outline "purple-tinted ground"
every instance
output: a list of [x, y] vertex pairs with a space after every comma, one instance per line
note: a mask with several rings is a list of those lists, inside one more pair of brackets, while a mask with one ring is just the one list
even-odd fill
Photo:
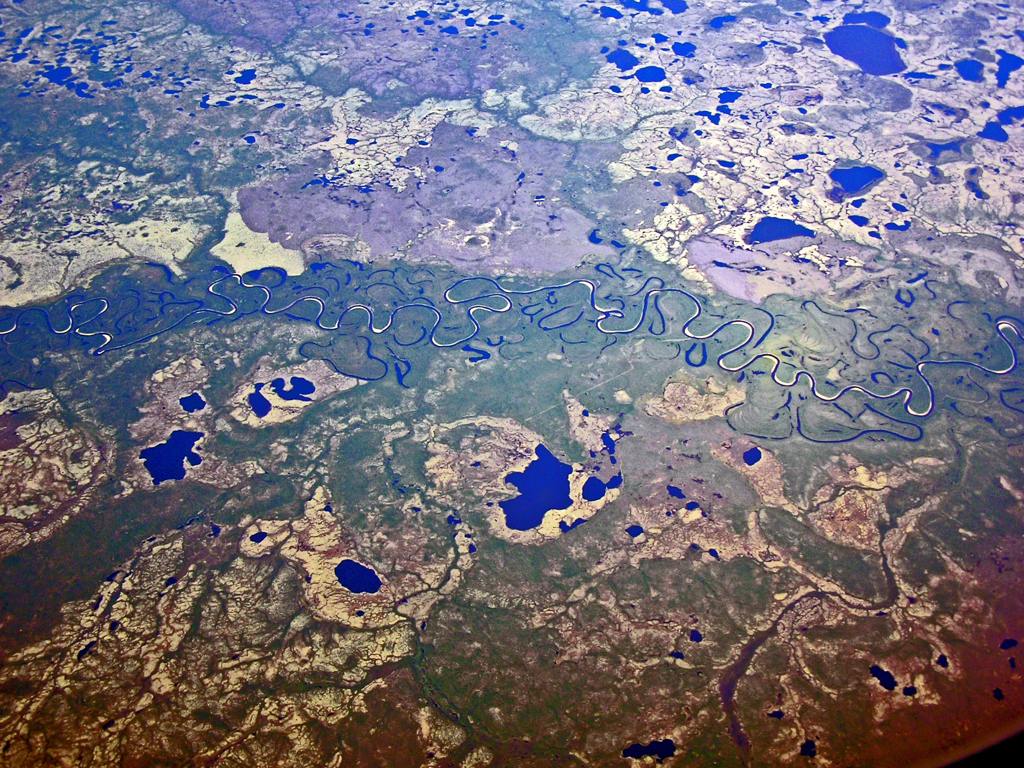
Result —
[[[450, 12], [430, 11], [430, 3], [412, 13], [387, 6], [349, 0], [320, 0], [288, 6], [272, 0], [169, 0], [188, 19], [232, 40], [234, 45], [269, 54], [286, 42], [297, 48], [337, 54], [339, 63], [324, 65], [308, 79], [331, 92], [340, 93], [350, 87], [359, 87], [375, 95], [413, 102], [427, 97], [464, 98], [498, 86], [513, 88], [519, 84], [547, 89], [571, 76], [588, 77], [594, 67], [595, 42], [559, 14], [524, 11], [520, 18], [497, 14], [468, 14], [453, 8]], [[403, 84], [395, 90], [395, 79]]]
[[722, 292], [732, 297], [758, 303], [771, 294], [781, 293], [798, 296], [819, 295], [828, 293], [831, 287], [829, 281], [814, 263], [800, 262], [784, 256], [773, 256], [761, 250], [734, 249], [710, 238], [699, 238], [688, 243], [688, 258]]
[[[403, 163], [424, 170], [423, 181], [412, 180], [402, 192], [383, 184], [360, 188], [309, 184], [310, 176], [291, 176], [270, 185], [239, 190], [238, 198], [245, 225], [290, 249], [298, 249], [309, 240], [327, 235], [340, 235], [361, 240], [369, 246], [371, 259], [400, 253], [407, 260], [419, 262], [447, 262], [459, 267], [501, 272], [556, 272], [578, 265], [585, 257], [610, 258], [617, 250], [606, 241], [596, 245], [588, 238], [598, 225], [571, 207], [565, 184], [574, 148], [555, 142], [529, 139], [517, 131], [494, 131], [488, 136], [471, 136], [464, 128], [443, 124], [436, 129], [432, 145], [411, 150]], [[501, 140], [519, 140], [517, 152], [500, 146]]]

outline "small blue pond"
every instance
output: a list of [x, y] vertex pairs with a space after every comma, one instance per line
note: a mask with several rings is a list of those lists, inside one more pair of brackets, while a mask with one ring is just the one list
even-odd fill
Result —
[[643, 534], [644, 530], [641, 526], [637, 525], [632, 525], [625, 530], [632, 538], [636, 538]]
[[335, 567], [335, 574], [340, 584], [348, 591], [354, 593], [377, 593], [381, 587], [382, 582], [374, 570], [350, 559], [344, 559]]
[[765, 216], [757, 223], [747, 238], [748, 244], [759, 244], [796, 237], [815, 237], [815, 232], [791, 220]]
[[193, 413], [205, 409], [206, 403], [199, 393], [193, 393], [185, 397], [179, 398], [179, 403], [184, 410], [189, 413]]
[[667, 491], [670, 496], [674, 498], [683, 499], [685, 498], [685, 494], [683, 493], [681, 489], [673, 485], [667, 485]]
[[879, 76], [894, 74], [905, 70], [906, 66], [896, 49], [897, 39], [871, 26], [858, 24], [840, 26], [826, 33], [824, 37], [827, 46], [831, 52], [855, 64], [868, 74]]
[[518, 497], [498, 503], [505, 515], [507, 527], [514, 530], [529, 530], [538, 527], [547, 511], [567, 509], [573, 504], [569, 494], [570, 488], [568, 478], [572, 470], [571, 466], [560, 461], [543, 445], [538, 445], [535, 451], [537, 458], [522, 472], [510, 473], [505, 479], [521, 493]]
[[863, 190], [884, 177], [884, 172], [870, 166], [853, 166], [851, 167], [835, 169], [829, 173], [830, 179], [841, 187], [844, 194], [854, 194]]
[[311, 382], [303, 377], [293, 376], [290, 380], [290, 387], [286, 388], [285, 383], [283, 378], [278, 378], [273, 380], [270, 385], [271, 390], [284, 401], [304, 401], [309, 402], [312, 400], [307, 395], [312, 394], [315, 390], [315, 385]]
[[743, 460], [747, 466], [752, 466], [761, 460], [762, 454], [759, 448], [755, 446], [743, 453]]
[[140, 451], [140, 456], [155, 485], [168, 480], [183, 480], [186, 474], [185, 463], [186, 459], [191, 466], [198, 466], [202, 460], [192, 447], [203, 437], [205, 433], [176, 430], [170, 436], [166, 442]]

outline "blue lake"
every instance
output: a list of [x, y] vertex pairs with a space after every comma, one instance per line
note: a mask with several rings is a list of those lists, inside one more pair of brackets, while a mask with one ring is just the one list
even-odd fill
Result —
[[1024, 59], [1009, 53], [1003, 50], [997, 50], [999, 57], [997, 68], [997, 86], [1001, 88], [1005, 87], [1011, 74], [1024, 66]]
[[755, 446], [744, 452], [743, 457], [744, 461], [747, 466], [752, 466], [761, 460], [762, 454], [759, 448]]
[[1004, 128], [999, 123], [995, 122], [989, 121], [981, 132], [976, 135], [982, 138], [992, 140], [999, 142], [1004, 142], [1008, 140], [1008, 135]]
[[521, 493], [518, 497], [498, 503], [505, 515], [507, 527], [514, 530], [530, 530], [540, 525], [547, 511], [568, 509], [573, 503], [569, 495], [569, 475], [572, 470], [571, 466], [558, 460], [545, 446], [539, 444], [535, 450], [537, 457], [524, 471], [511, 473], [505, 479]]
[[628, 51], [622, 48], [619, 48], [606, 55], [606, 60], [611, 63], [617, 66], [620, 71], [626, 71], [638, 65], [640, 60]]
[[847, 12], [843, 18], [843, 24], [865, 24], [878, 29], [882, 29], [890, 23], [891, 19], [882, 13], [873, 11], [861, 12]]
[[664, 81], [666, 77], [664, 69], [657, 66], [646, 66], [637, 70], [635, 74], [636, 79], [641, 82], [647, 83]]
[[261, 392], [264, 384], [258, 382], [255, 386], [255, 391], [248, 396], [248, 403], [258, 418], [263, 418], [269, 414], [272, 408], [271, 404]]
[[304, 401], [309, 402], [312, 400], [307, 395], [312, 394], [315, 390], [315, 385], [311, 382], [303, 377], [293, 376], [290, 380], [290, 387], [286, 388], [285, 383], [283, 378], [274, 379], [270, 384], [271, 390], [283, 400], [288, 401]]
[[335, 567], [335, 574], [339, 583], [348, 591], [354, 593], [377, 593], [383, 584], [375, 571], [351, 559], [344, 559]]
[[854, 194], [868, 187], [884, 177], [885, 173], [871, 166], [853, 166], [846, 168], [837, 168], [829, 173], [830, 179], [841, 187], [845, 194]]
[[180, 398], [179, 402], [181, 406], [186, 412], [191, 413], [203, 410], [206, 405], [206, 403], [199, 393], [193, 393], [185, 397]]
[[591, 477], [585, 482], [582, 493], [584, 500], [593, 502], [602, 499], [606, 492], [606, 484], [597, 477]]
[[676, 750], [674, 742], [670, 739], [649, 742], [647, 745], [638, 744], [634, 744], [623, 750], [622, 755], [627, 758], [631, 758], [639, 760], [645, 757], [654, 757], [659, 762], [666, 758], [673, 756]]
[[695, 55], [696, 48], [695, 44], [688, 42], [683, 43], [679, 42], [674, 42], [672, 45], [672, 51], [678, 56], [686, 58], [691, 58]]
[[984, 66], [982, 62], [972, 59], [965, 59], [955, 63], [955, 68], [962, 79], [972, 82], [982, 82], [984, 79]]
[[625, 530], [632, 538], [636, 538], [643, 534], [644, 530], [641, 526], [637, 525], [632, 525]]
[[871, 26], [857, 24], [840, 26], [826, 33], [824, 37], [827, 46], [831, 52], [855, 64], [868, 74], [879, 76], [897, 73], [907, 69], [896, 48], [897, 39]]
[[205, 433], [175, 430], [166, 442], [140, 451], [140, 456], [155, 485], [168, 480], [183, 480], [186, 474], [185, 460], [192, 466], [200, 465], [202, 459], [193, 449], [194, 445], [203, 437]]
[[889, 672], [877, 665], [872, 665], [869, 670], [871, 675], [876, 678], [882, 687], [889, 691], [895, 690], [897, 683], [895, 677]]
[[765, 216], [757, 223], [747, 238], [747, 244], [758, 244], [796, 237], [815, 237], [815, 232], [791, 220]]

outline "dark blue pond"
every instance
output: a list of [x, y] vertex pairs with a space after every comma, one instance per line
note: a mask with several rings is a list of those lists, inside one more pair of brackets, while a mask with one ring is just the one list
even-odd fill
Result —
[[865, 24], [878, 29], [882, 29], [890, 23], [891, 19], [887, 16], [881, 13], [875, 11], [859, 12], [854, 11], [846, 13], [843, 18], [843, 24]]
[[830, 179], [841, 187], [845, 194], [854, 194], [866, 188], [884, 177], [884, 172], [870, 166], [853, 166], [846, 168], [837, 168], [829, 173]]
[[687, 58], [691, 58], [695, 55], [696, 48], [695, 44], [688, 42], [683, 43], [677, 42], [672, 43], [672, 51], [678, 56]]
[[979, 137], [1000, 142], [1004, 142], [1008, 140], [1008, 135], [1004, 128], [999, 123], [990, 121], [986, 125], [982, 131], [978, 133]]
[[643, 534], [644, 530], [641, 526], [637, 525], [632, 525], [625, 530], [632, 538], [636, 538]]
[[633, 68], [639, 64], [639, 59], [623, 48], [619, 48], [606, 55], [606, 60], [611, 63], [617, 66], [620, 71], [626, 71]]
[[560, 461], [543, 445], [538, 445], [535, 451], [537, 458], [522, 472], [511, 473], [505, 479], [520, 492], [520, 496], [498, 503], [505, 515], [507, 526], [514, 530], [530, 530], [540, 525], [547, 511], [567, 509], [573, 504], [569, 494], [570, 488], [568, 478], [572, 470], [571, 466]]
[[59, 66], [40, 73], [44, 78], [57, 85], [63, 85], [73, 80], [73, 73], [69, 66]]
[[955, 69], [963, 80], [974, 82], [982, 82], [984, 79], [984, 66], [982, 62], [972, 59], [965, 59], [955, 63]]
[[1003, 50], [998, 50], [999, 59], [997, 69], [997, 86], [1001, 88], [1005, 87], [1011, 74], [1024, 66], [1024, 59], [1009, 53]]
[[683, 499], [685, 498], [685, 494], [683, 493], [681, 489], [673, 485], [667, 485], [667, 491], [670, 496], [674, 498]]
[[567, 524], [564, 520], [559, 523], [560, 530], [563, 532], [568, 532], [581, 525], [587, 521], [584, 519], [579, 518], [575, 520], [570, 524]]
[[796, 237], [815, 237], [815, 232], [791, 220], [765, 216], [757, 223], [747, 238], [748, 244], [759, 244]]
[[897, 685], [895, 677], [889, 672], [877, 665], [872, 665], [869, 670], [871, 675], [876, 678], [882, 687], [889, 691], [893, 691]]
[[268, 533], [261, 531], [256, 532], [258, 533], [253, 534], [249, 537], [252, 542], [256, 543], [260, 543], [267, 538]]
[[691, 642], [699, 643], [703, 641], [703, 635], [698, 630], [694, 629], [689, 632], [689, 638]]
[[666, 75], [663, 68], [656, 66], [646, 66], [637, 70], [635, 74], [636, 79], [645, 83], [660, 82], [666, 80]]
[[255, 386], [255, 391], [248, 396], [248, 403], [258, 418], [263, 418], [270, 413], [272, 406], [270, 402], [261, 393], [264, 384], [258, 382]]
[[155, 485], [168, 480], [183, 480], [186, 474], [185, 460], [192, 466], [200, 465], [202, 458], [192, 449], [197, 441], [203, 437], [205, 433], [175, 430], [166, 442], [140, 451], [140, 456]]
[[206, 405], [205, 402], [199, 393], [193, 393], [185, 397], [179, 398], [179, 403], [184, 410], [189, 413], [193, 413], [204, 409]]
[[840, 26], [824, 34], [826, 44], [831, 52], [857, 65], [866, 73], [879, 76], [897, 73], [905, 70], [906, 66], [896, 49], [897, 42], [895, 38], [870, 26], [856, 24]]
[[350, 559], [344, 559], [335, 567], [335, 574], [340, 584], [351, 593], [377, 593], [383, 584], [374, 570]]
[[623, 750], [622, 755], [627, 758], [640, 759], [647, 757], [653, 757], [660, 761], [674, 755], [676, 750], [674, 743], [671, 739], [656, 741], [652, 741], [645, 745], [637, 743]]
[[603, 481], [596, 477], [591, 477], [585, 482], [582, 492], [584, 500], [593, 502], [602, 499], [606, 492], [606, 485]]
[[816, 743], [812, 740], [806, 740], [801, 746], [800, 754], [804, 757], [811, 758], [816, 757]]
[[761, 460], [762, 454], [759, 448], [755, 446], [743, 453], [743, 460], [747, 466], [752, 466]]
[[312, 394], [315, 390], [315, 385], [303, 377], [293, 376], [290, 380], [290, 387], [286, 388], [285, 383], [283, 378], [278, 378], [272, 381], [270, 385], [273, 392], [283, 400], [288, 401], [304, 401], [309, 402], [312, 400], [307, 395]]

